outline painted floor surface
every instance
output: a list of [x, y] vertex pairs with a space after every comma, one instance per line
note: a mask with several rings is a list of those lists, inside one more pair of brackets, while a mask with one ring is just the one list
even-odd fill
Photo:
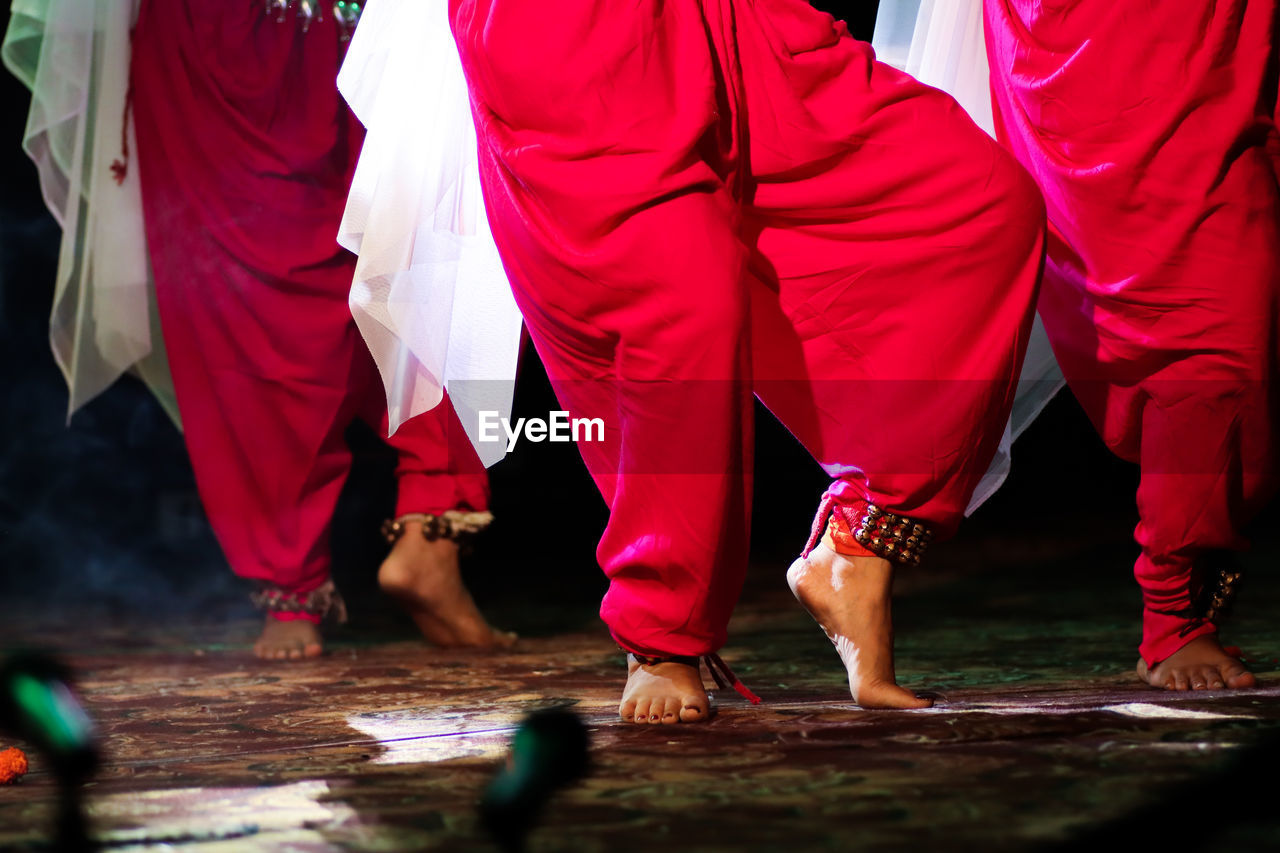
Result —
[[[20, 619], [25, 640], [57, 647], [77, 671], [84, 701], [102, 728], [107, 763], [86, 793], [94, 832], [112, 850], [494, 850], [478, 826], [476, 803], [523, 715], [533, 708], [570, 704], [590, 727], [593, 769], [585, 780], [556, 796], [529, 842], [530, 850], [1020, 850], [1045, 848], [1099, 829], [1112, 841], [1147, 832], [1142, 809], [1157, 809], [1176, 849], [1193, 849], [1207, 830], [1207, 849], [1258, 850], [1280, 843], [1275, 762], [1264, 779], [1234, 768], [1280, 737], [1280, 628], [1272, 618], [1280, 584], [1256, 570], [1227, 639], [1240, 644], [1262, 681], [1257, 691], [1175, 694], [1142, 688], [1132, 677], [1137, 599], [1124, 572], [1068, 571], [1044, 560], [907, 588], [897, 603], [900, 678], [909, 688], [937, 693], [937, 707], [917, 712], [865, 712], [850, 703], [835, 654], [807, 616], [772, 584], [748, 592], [724, 655], [765, 703], [753, 709], [732, 693], [718, 695], [718, 716], [705, 727], [635, 727], [615, 722], [622, 657], [581, 612], [565, 623], [587, 626], [574, 632], [522, 640], [514, 651], [497, 655], [432, 650], [400, 633], [340, 632], [323, 659], [285, 665], [256, 662], [240, 648], [253, 623], [122, 625], [86, 612], [72, 623], [38, 614]], [[0, 849], [43, 849], [54, 814], [52, 781], [37, 761], [23, 783], [0, 789]], [[1274, 553], [1251, 556], [1251, 570], [1274, 565]], [[519, 607], [508, 607], [505, 623], [520, 627]], [[1088, 552], [1069, 562], [1089, 565]]]

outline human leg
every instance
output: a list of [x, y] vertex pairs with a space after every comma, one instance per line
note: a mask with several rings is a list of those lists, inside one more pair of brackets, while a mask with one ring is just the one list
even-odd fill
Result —
[[740, 10], [737, 42], [743, 54], [751, 177], [746, 227], [756, 251], [752, 264], [753, 360], [757, 394], [833, 477], [804, 554], [787, 573], [793, 591], [824, 628], [845, 662], [854, 699], [867, 707], [920, 707], [928, 704], [895, 684], [890, 599], [894, 563], [915, 563], [927, 542], [926, 528], [945, 536], [953, 531], [996, 447], [1007, 417], [1029, 331], [1043, 248], [1043, 209], [1038, 192], [1020, 167], [970, 120], [951, 98], [873, 60], [873, 53], [829, 17], [793, 0], [776, 0]]
[[333, 87], [280, 86], [281, 79], [324, 80], [337, 69], [338, 46], [331, 22], [303, 37], [295, 28], [278, 25], [250, 3], [195, 11], [183, 3], [147, 2], [140, 12], [133, 45], [132, 91], [148, 237], [161, 320], [196, 481], [211, 525], [234, 572], [265, 585], [277, 618], [269, 618], [257, 651], [264, 657], [301, 657], [320, 653], [319, 612], [335, 600], [329, 582], [328, 528], [351, 459], [341, 433], [354, 414], [355, 332], [345, 301], [353, 263], [332, 240], [359, 132]]
[[[720, 648], [745, 569], [749, 496], [750, 395], [746, 343], [747, 298], [742, 278], [744, 251], [736, 229], [737, 206], [728, 189], [734, 155], [715, 142], [717, 87], [705, 21], [696, 4], [571, 4], [558, 8], [558, 27], [547, 33], [538, 5], [454, 2], [453, 27], [475, 102], [482, 172], [491, 225], [531, 336], [562, 404], [572, 417], [602, 419], [607, 440], [579, 447], [612, 513], [596, 554], [611, 583], [600, 612], [620, 646], [637, 655], [621, 709], [624, 717], [647, 722], [706, 719], [707, 704], [695, 669], [682, 662], [642, 663], [642, 659], [703, 655]], [[530, 43], [528, 32], [547, 36]]]
[[[515, 641], [515, 634], [494, 630], [484, 619], [461, 577], [459, 546], [490, 523], [488, 476], [446, 396], [437, 407], [406, 422], [386, 440], [398, 453], [396, 473], [398, 487], [395, 520], [384, 529], [393, 548], [378, 570], [380, 587], [403, 605], [425, 637], [436, 646], [507, 647]], [[374, 406], [381, 408], [382, 427], [386, 428], [385, 403], [379, 394]]]
[[[1274, 166], [1274, 119], [1278, 21], [1274, 2], [1225, 3], [1188, 9], [1170, 5], [1150, 15], [1130, 7], [1091, 1], [1053, 9], [1019, 0], [988, 0], [985, 7], [998, 136], [1036, 178], [1047, 199], [1051, 238], [1040, 312], [1068, 382], [1110, 448], [1140, 466], [1137, 578], [1144, 597], [1141, 677], [1160, 687], [1246, 686], [1251, 680], [1220, 646], [1199, 597], [1216, 582], [1207, 575], [1216, 552], [1243, 548], [1240, 530], [1274, 488], [1274, 405], [1280, 213]], [[1125, 83], [1099, 88], [1103, 78]]]

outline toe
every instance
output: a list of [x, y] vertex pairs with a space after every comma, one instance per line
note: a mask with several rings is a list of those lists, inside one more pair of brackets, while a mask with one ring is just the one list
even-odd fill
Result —
[[1233, 689], [1245, 689], [1257, 687], [1257, 681], [1255, 676], [1247, 670], [1233, 677], [1227, 682], [1227, 686]]
[[637, 702], [633, 700], [624, 700], [619, 707], [619, 716], [622, 721], [629, 722], [633, 720]]
[[1218, 671], [1226, 686], [1233, 689], [1251, 688], [1258, 686], [1255, 676], [1247, 669], [1243, 663], [1237, 660], [1231, 660], [1218, 667]]
[[1190, 684], [1187, 672], [1180, 669], [1175, 669], [1172, 674], [1173, 685], [1171, 689], [1179, 691], [1185, 691], [1190, 688]]
[[678, 723], [682, 704], [679, 698], [673, 697], [667, 699], [664, 705], [661, 719], [661, 723], [666, 724], [671, 724]]
[[650, 697], [643, 697], [637, 700], [632, 721], [637, 724], [648, 724], [649, 708], [651, 702]]
[[931, 707], [933, 703], [932, 699], [919, 697], [894, 683], [866, 683], [861, 686], [853, 700], [865, 709], [919, 709]]
[[701, 696], [685, 696], [680, 703], [679, 721], [683, 723], [700, 722], [705, 720], [709, 716], [707, 700], [705, 694]]
[[1153, 668], [1147, 670], [1147, 680], [1148, 684], [1159, 689], [1171, 690], [1176, 689], [1175, 682], [1173, 674], [1174, 670], [1166, 664], [1162, 663]]

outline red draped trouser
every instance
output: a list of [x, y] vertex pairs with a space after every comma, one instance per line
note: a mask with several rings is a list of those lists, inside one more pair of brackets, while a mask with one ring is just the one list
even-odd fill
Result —
[[1035, 177], [1046, 198], [1050, 228], [1048, 262], [1039, 309], [1066, 378], [1111, 450], [1141, 465], [1136, 574], [1145, 598], [1142, 656], [1151, 666], [1214, 626], [1186, 615], [1195, 586], [1191, 564], [1207, 550], [1243, 548], [1240, 531], [1274, 486], [1274, 397], [1280, 269], [1280, 139], [1276, 132], [1278, 6], [1274, 0], [1119, 3], [1106, 0], [986, 0], [986, 25], [999, 137]]
[[[329, 573], [328, 530], [336, 501], [351, 464], [343, 432], [356, 417], [387, 427], [382, 385], [347, 305], [355, 259], [336, 245], [336, 234], [362, 136], [335, 87], [340, 45], [331, 19], [313, 25], [305, 36], [292, 20], [278, 24], [264, 14], [261, 0], [210, 3], [147, 0], [141, 10], [133, 41], [132, 94], [147, 233], [164, 338], [197, 485], [210, 523], [235, 573], [302, 594], [324, 583]], [[398, 453], [398, 513], [487, 508], [488, 478], [447, 404], [406, 423], [390, 441]]]
[[831, 492], [847, 507], [871, 501], [949, 532], [955, 526], [999, 439], [1027, 337], [1043, 249], [1043, 208], [1037, 190], [1015, 162], [971, 122], [951, 98], [877, 62], [869, 46], [851, 39], [844, 26], [800, 0], [700, 0], [556, 3], [554, 15], [532, 0], [451, 0], [452, 23], [473, 97], [489, 218], [526, 324], [563, 405], [575, 416], [603, 418], [606, 440], [578, 445], [612, 513], [597, 553], [611, 584], [600, 611], [620, 646], [640, 653], [694, 655], [718, 649], [743, 578], [749, 534], [753, 392], [778, 416], [835, 479]]

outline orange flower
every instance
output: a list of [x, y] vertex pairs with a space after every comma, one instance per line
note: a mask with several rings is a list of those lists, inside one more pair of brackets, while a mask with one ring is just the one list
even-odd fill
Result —
[[28, 763], [26, 755], [19, 749], [15, 747], [0, 751], [0, 785], [13, 782], [20, 778], [28, 772]]

